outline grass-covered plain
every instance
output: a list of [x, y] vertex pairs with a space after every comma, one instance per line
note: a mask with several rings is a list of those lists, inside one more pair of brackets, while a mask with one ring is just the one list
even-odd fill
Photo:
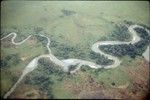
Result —
[[[130, 40], [129, 32], [119, 31], [118, 26], [125, 26], [124, 21], [132, 22], [144, 25], [150, 27], [149, 12], [149, 5], [148, 1], [102, 1], [60, 1], [62, 2], [54, 1], [16, 1], [2, 1], [1, 4], [1, 38], [5, 36], [11, 32], [16, 32], [18, 35], [15, 41], [20, 41], [24, 39], [29, 35], [39, 34], [39, 33], [47, 35], [51, 41], [51, 45], [50, 47], [54, 55], [60, 59], [73, 58], [88, 60], [95, 62], [97, 58], [100, 63], [104, 63], [101, 56], [94, 59], [91, 56], [91, 47], [96, 41], [113, 40], [119, 40], [119, 39], [123, 41]], [[74, 74], [65, 73], [59, 69], [59, 67], [50, 62], [46, 59], [42, 60], [42, 58], [39, 63], [38, 68], [26, 76], [10, 97], [11, 98], [88, 98], [92, 97], [103, 98], [124, 98], [126, 99], [131, 98], [135, 99], [139, 98], [143, 98], [147, 92], [149, 73], [148, 63], [140, 56], [136, 56], [136, 58], [132, 58], [127, 55], [123, 55], [125, 56], [119, 58], [122, 60], [121, 65], [114, 69], [107, 69], [109, 70], [102, 69], [98, 70], [83, 66], [81, 70]], [[24, 68], [33, 58], [42, 54], [46, 54], [47, 52], [44, 42], [35, 36], [27, 40], [24, 44], [17, 46], [13, 45], [10, 40], [10, 37], [2, 41], [1, 42], [1, 60], [2, 64], [1, 69], [1, 98], [8, 91], [17, 80], [21, 74]], [[122, 38], [119, 38], [119, 35], [115, 36], [116, 32], [122, 32], [125, 34], [120, 34]], [[10, 55], [16, 55], [15, 58]], [[99, 96], [95, 95], [98, 93]]]

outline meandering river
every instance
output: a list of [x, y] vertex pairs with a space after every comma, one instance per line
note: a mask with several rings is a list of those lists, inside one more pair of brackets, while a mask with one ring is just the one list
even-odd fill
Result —
[[[45, 57], [50, 59], [50, 61], [51, 61], [62, 68], [65, 71], [63, 72], [68, 72], [69, 70], [70, 65], [77, 65], [76, 69], [75, 69], [69, 72], [72, 73], [74, 73], [82, 67], [80, 66], [86, 65], [90, 67], [91, 68], [96, 68], [94, 69], [103, 68], [107, 69], [112, 68], [114, 68], [120, 65], [121, 61], [118, 58], [111, 55], [105, 53], [99, 49], [99, 46], [104, 45], [112, 45], [129, 44], [134, 44], [140, 41], [141, 39], [137, 34], [135, 30], [133, 29], [137, 28], [141, 28], [146, 29], [144, 30], [150, 34], [150, 31], [141, 26], [137, 25], [132, 25], [128, 27], [128, 31], [130, 32], [132, 36], [132, 40], [128, 42], [118, 41], [99, 41], [93, 44], [91, 48], [93, 52], [98, 53], [103, 55], [109, 59], [114, 61], [114, 63], [113, 64], [104, 66], [96, 64], [96, 63], [80, 59], [71, 58], [67, 59], [65, 59], [61, 60], [54, 56], [51, 51], [50, 46], [50, 40], [47, 36], [39, 34], [41, 35], [38, 36], [45, 37], [47, 40], [47, 44], [46, 46], [49, 52], [48, 54], [41, 55], [37, 57], [36, 57], [32, 60], [31, 61], [25, 68], [22, 73], [22, 74], [16, 83], [12, 87], [4, 96], [4, 98], [6, 98], [11, 95], [11, 94], [15, 89], [20, 82], [27, 74], [31, 72], [36, 68], [37, 68], [38, 62], [39, 59], [41, 58], [45, 58]], [[32, 36], [34, 35], [29, 35], [27, 38], [20, 42], [16, 42], [14, 41], [17, 35], [16, 33], [10, 33], [10, 34], [2, 38], [1, 40], [3, 40], [12, 35], [13, 35], [12, 39], [11, 40], [14, 45], [20, 45], [22, 44]]]

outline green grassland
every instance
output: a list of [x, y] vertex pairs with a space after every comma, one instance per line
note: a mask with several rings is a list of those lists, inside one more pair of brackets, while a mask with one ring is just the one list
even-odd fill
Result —
[[[119, 38], [111, 35], [114, 31], [118, 30], [115, 25], [124, 25], [124, 20], [145, 25], [150, 27], [149, 12], [149, 1], [106, 1], [108, 2], [102, 1], [60, 1], [62, 2], [54, 1], [20, 1], [1, 1], [1, 37], [3, 37], [11, 32], [16, 32], [18, 35], [15, 41], [20, 41], [24, 39], [29, 35], [40, 34], [44, 34], [50, 38], [51, 42], [51, 49], [53, 54], [60, 59], [73, 58], [77, 58], [91, 61], [96, 62], [90, 55], [91, 51], [91, 47], [96, 41], [101, 40], [115, 40]], [[58, 68], [60, 67], [46, 60], [40, 62], [38, 66], [32, 73], [28, 74], [21, 84], [22, 85], [36, 86], [41, 92], [46, 93], [48, 98], [80, 98], [79, 95], [83, 93], [86, 89], [83, 84], [88, 83], [86, 79], [90, 77], [99, 84], [103, 83], [103, 89], [108, 89], [129, 83], [131, 86], [134, 79], [129, 77], [128, 73], [124, 72], [132, 66], [132, 69], [137, 68], [142, 66], [136, 63], [145, 60], [138, 56], [134, 59], [126, 55], [127, 56], [120, 57], [123, 63], [115, 69], [107, 69], [109, 70], [102, 69], [98, 70], [90, 68], [86, 66], [82, 66], [82, 69], [74, 75], [70, 75], [69, 73], [65, 73]], [[6, 60], [9, 55], [16, 54], [18, 55], [19, 62], [17, 63], [9, 62], [7, 67], [2, 65], [1, 70], [1, 97], [8, 91], [17, 80], [21, 74], [24, 67], [35, 57], [42, 54], [46, 54], [47, 52], [45, 45], [35, 37], [31, 40], [27, 40], [24, 44], [17, 46], [11, 44], [10, 37], [1, 42], [1, 60]], [[73, 89], [74, 84], [80, 89], [80, 93], [74, 93]], [[17, 90], [22, 89], [21, 87], [17, 87], [16, 92], [18, 94]], [[69, 89], [68, 89], [67, 85], [73, 86]], [[124, 40], [129, 40], [130, 36], [129, 38], [124, 38]], [[101, 59], [101, 57], [97, 57], [96, 59]], [[89, 89], [89, 84], [86, 88]], [[17, 97], [17, 94], [11, 94], [14, 95]], [[22, 60], [23, 57], [26, 60]], [[66, 9], [66, 13], [64, 12]]]

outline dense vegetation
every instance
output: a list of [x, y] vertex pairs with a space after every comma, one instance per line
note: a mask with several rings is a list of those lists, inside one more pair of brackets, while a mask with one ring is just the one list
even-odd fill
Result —
[[97, 64], [104, 65], [110, 65], [114, 62], [111, 60], [110, 60], [106, 57], [100, 54], [98, 54], [94, 52], [90, 52], [89, 57], [90, 55], [90, 58], [95, 60]]
[[115, 25], [115, 30], [111, 32], [113, 33], [110, 34], [110, 36], [108, 36], [110, 40], [114, 40], [125, 41], [129, 40], [131, 37], [128, 31], [128, 28], [126, 26], [122, 25]]
[[[141, 41], [140, 41], [137, 43], [133, 45], [134, 44], [125, 45], [127, 44], [121, 45], [114, 45], [100, 46], [100, 49], [106, 52], [115, 56], [119, 56], [120, 57], [126, 55], [130, 56], [131, 58], [135, 58], [137, 55], [142, 56], [142, 54], [145, 50], [147, 46], [150, 42], [150, 35], [143, 29], [139, 28], [135, 28], [135, 29], [140, 37], [141, 37]], [[119, 40], [119, 37], [118, 38]]]
[[37, 40], [37, 41], [42, 43], [43, 47], [46, 47], [47, 42], [48, 42], [47, 38], [39, 36], [36, 36]]
[[42, 59], [39, 60], [39, 64], [37, 69], [26, 77], [25, 82], [26, 84], [38, 86], [40, 90], [44, 91], [45, 93], [46, 91], [49, 98], [54, 98], [53, 95], [52, 90], [51, 92], [52, 88], [51, 90], [53, 84], [57, 82], [62, 81], [63, 77], [64, 79], [67, 74], [62, 71], [59, 67], [52, 63], [47, 59], [42, 58]]
[[7, 56], [3, 58], [2, 57], [0, 61], [1, 63], [1, 68], [5, 68], [9, 67], [13, 65], [17, 65], [20, 61], [20, 58], [18, 54], [11, 54]]

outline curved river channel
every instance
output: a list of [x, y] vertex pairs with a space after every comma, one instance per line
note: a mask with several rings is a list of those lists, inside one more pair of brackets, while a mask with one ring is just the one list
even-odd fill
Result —
[[[80, 59], [75, 59], [73, 58], [61, 60], [54, 56], [51, 51], [50, 46], [50, 39], [44, 35], [39, 34], [41, 35], [38, 36], [45, 37], [47, 40], [47, 45], [46, 45], [49, 52], [48, 54], [41, 55], [37, 57], [36, 57], [32, 60], [30, 62], [24, 69], [22, 73], [22, 74], [18, 80], [14, 85], [4, 96], [4, 98], [7, 98], [15, 89], [20, 82], [28, 73], [32, 71], [36, 68], [37, 68], [38, 62], [39, 59], [41, 58], [45, 58], [45, 57], [50, 59], [50, 61], [63, 68], [64, 72], [68, 72], [69, 70], [70, 65], [77, 65], [76, 69], [75, 69], [69, 72], [72, 73], [74, 73], [82, 67], [80, 66], [86, 65], [90, 67], [91, 68], [96, 68], [94, 69], [103, 68], [105, 69], [114, 68], [120, 65], [121, 61], [118, 58], [111, 55], [105, 53], [99, 49], [99, 46], [104, 45], [112, 45], [129, 44], [134, 44], [140, 41], [141, 39], [137, 34], [135, 30], [133, 29], [137, 28], [141, 28], [145, 29], [146, 32], [150, 34], [150, 31], [141, 26], [137, 25], [132, 25], [128, 27], [128, 31], [130, 32], [132, 36], [132, 40], [128, 42], [118, 41], [99, 41], [93, 44], [91, 48], [93, 52], [101, 54], [105, 56], [109, 59], [114, 61], [115, 62], [111, 65], [108, 65], [104, 66], [96, 64], [96, 63]], [[17, 35], [16, 33], [10, 33], [10, 34], [2, 38], [1, 40], [3, 40], [12, 35], [14, 35], [13, 36], [11, 40], [14, 45], [20, 45], [22, 44], [32, 36], [33, 35], [29, 35], [27, 38], [20, 42], [17, 42], [17, 43], [14, 41]]]

